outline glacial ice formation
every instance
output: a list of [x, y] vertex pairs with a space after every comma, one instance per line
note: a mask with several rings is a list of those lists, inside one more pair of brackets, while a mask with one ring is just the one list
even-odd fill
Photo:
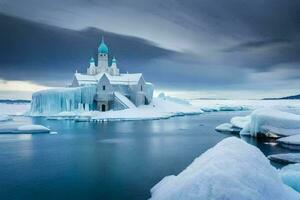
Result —
[[52, 89], [35, 92], [32, 96], [32, 100], [31, 105], [30, 115], [35, 116], [39, 116], [56, 114], [65, 111], [85, 110], [89, 110], [93, 104], [94, 96], [96, 93], [96, 86], [86, 86], [84, 87], [70, 88]]
[[232, 137], [225, 139], [194, 160], [188, 167], [176, 176], [172, 175], [164, 178], [151, 189], [151, 199], [155, 199], [164, 200], [168, 199], [172, 200], [183, 199], [187, 200], [206, 199], [210, 199], [251, 200], [255, 199], [264, 200], [274, 199], [279, 200], [288, 200], [300, 199], [300, 194], [283, 183], [277, 170], [271, 166], [268, 160], [259, 149], [237, 138]]
[[287, 163], [300, 163], [300, 153], [284, 153], [280, 154], [273, 154], [268, 156], [269, 159], [276, 162]]

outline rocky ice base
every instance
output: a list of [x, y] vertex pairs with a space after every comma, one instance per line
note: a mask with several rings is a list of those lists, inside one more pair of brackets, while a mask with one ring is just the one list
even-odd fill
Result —
[[300, 199], [300, 194], [285, 184], [282, 180], [278, 170], [271, 166], [268, 160], [259, 149], [237, 138], [232, 137], [223, 140], [215, 146], [204, 153], [194, 160], [187, 168], [177, 175], [167, 176], [154, 186], [151, 190], [151, 199], [155, 199], [164, 200], [168, 199], [172, 200], [181, 199], [189, 200], [194, 199], [225, 199], [238, 200], [242, 199], [246, 200], [255, 199], [265, 200], [274, 199], [278, 200], [293, 199]]

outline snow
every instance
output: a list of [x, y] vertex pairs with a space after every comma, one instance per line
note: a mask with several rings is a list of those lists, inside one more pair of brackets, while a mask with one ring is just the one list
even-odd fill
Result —
[[16, 129], [21, 132], [36, 133], [50, 132], [50, 129], [44, 126], [40, 125], [24, 125], [20, 126]]
[[300, 164], [291, 164], [284, 167], [280, 170], [280, 174], [281, 178], [284, 183], [292, 188], [298, 192], [300, 192]]
[[49, 116], [48, 115], [48, 119], [74, 119], [77, 121], [109, 121], [132, 120], [145, 120], [164, 119], [169, 118], [175, 116], [185, 115], [200, 114], [204, 112], [196, 107], [190, 105], [180, 104], [157, 98], [154, 98], [150, 105], [143, 105], [138, 107], [121, 110], [115, 111], [100, 112], [98, 111], [84, 111], [62, 112], [55, 115]]
[[273, 161], [277, 162], [288, 163], [300, 163], [300, 153], [285, 153], [283, 154], [277, 154], [269, 155], [268, 158]]
[[277, 142], [279, 142], [279, 144], [292, 145], [300, 145], [300, 129], [298, 133], [298, 135], [293, 135], [291, 136], [278, 139]]
[[174, 97], [164, 95], [166, 94], [162, 92], [162, 94], [161, 92], [158, 96], [158, 98], [165, 100], [167, 100], [171, 102], [182, 104], [191, 105], [189, 101], [182, 99]]
[[0, 122], [3, 122], [12, 120], [12, 117], [7, 115], [0, 115]]
[[80, 85], [85, 84], [91, 84], [96, 85], [101, 77], [105, 74], [109, 80], [111, 84], [117, 84], [132, 85], [136, 85], [142, 76], [142, 74], [141, 73], [127, 74], [121, 74], [118, 76], [113, 76], [107, 73], [101, 73], [94, 75], [90, 75], [78, 73], [75, 73], [75, 75]]
[[136, 106], [125, 96], [118, 92], [114, 92], [116, 98], [127, 108], [135, 108]]
[[199, 107], [205, 111], [220, 111], [221, 106], [222, 107], [230, 107], [240, 109], [241, 107], [246, 110], [253, 110], [262, 108], [283, 109], [281, 108], [298, 109], [299, 112], [300, 105], [300, 101], [298, 100], [224, 100], [202, 99], [198, 100], [199, 99], [190, 101], [193, 105]]
[[50, 129], [41, 125], [37, 125], [27, 124], [23, 122], [15, 121], [12, 120], [4, 123], [0, 123], [0, 134], [11, 134], [9, 133], [18, 134], [22, 134], [27, 133], [25, 134], [40, 133], [46, 133], [50, 132]]
[[155, 199], [164, 200], [168, 199], [172, 200], [181, 199], [189, 200], [194, 199], [223, 199], [238, 200], [242, 199], [247, 200], [254, 199], [265, 200], [274, 199], [278, 200], [293, 199], [300, 199], [300, 194], [284, 184], [275, 168], [271, 166], [268, 160], [259, 149], [237, 138], [232, 137], [225, 139], [194, 160], [188, 167], [176, 176], [172, 175], [164, 178], [151, 189], [151, 199]]
[[277, 109], [265, 108], [261, 108], [253, 111], [250, 115], [242, 117], [243, 116], [233, 117], [230, 121], [233, 127], [243, 129], [240, 131], [240, 135], [248, 135], [256, 137], [258, 136], [277, 137], [294, 135], [300, 133], [300, 115], [293, 113], [287, 108], [281, 110]]
[[240, 131], [240, 129], [236, 128], [230, 123], [225, 123], [221, 124], [215, 128], [216, 131], [223, 132], [239, 133]]

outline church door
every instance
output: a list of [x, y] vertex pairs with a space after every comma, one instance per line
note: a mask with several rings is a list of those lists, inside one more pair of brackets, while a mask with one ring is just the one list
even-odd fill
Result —
[[102, 103], [101, 110], [102, 111], [106, 111], [105, 105], [103, 104]]

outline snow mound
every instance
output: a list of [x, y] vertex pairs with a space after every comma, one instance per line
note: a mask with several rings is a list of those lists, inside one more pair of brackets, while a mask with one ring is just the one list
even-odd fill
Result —
[[13, 118], [7, 115], [0, 115], [0, 122], [11, 121], [12, 119]]
[[16, 129], [21, 132], [32, 133], [37, 133], [50, 132], [50, 128], [49, 130], [47, 127], [40, 125], [24, 125], [20, 126]]
[[300, 153], [286, 153], [282, 154], [277, 154], [269, 155], [268, 158], [273, 161], [283, 163], [300, 163]]
[[240, 135], [248, 135], [256, 137], [258, 136], [275, 137], [288, 136], [298, 134], [300, 133], [300, 115], [294, 113], [288, 112], [288, 110], [283, 111], [269, 108], [262, 108], [253, 111], [250, 115], [242, 117], [238, 116], [239, 117], [233, 117], [230, 122], [232, 126], [241, 129]]
[[294, 135], [277, 139], [277, 142], [281, 143], [279, 144], [288, 145], [300, 145], [300, 135], [298, 134], [299, 135]]
[[247, 125], [250, 121], [251, 120], [250, 116], [236, 116], [238, 117], [233, 117], [230, 121], [231, 124], [235, 127], [242, 129], [247, 126]]
[[281, 136], [286, 136], [296, 134], [300, 129], [300, 115], [273, 109], [257, 109], [251, 113], [251, 118], [250, 123], [246, 126], [244, 128], [242, 132], [244, 134], [248, 133], [249, 135], [253, 136], [257, 136], [260, 134], [269, 136], [267, 135], [273, 134]]
[[264, 155], [255, 147], [237, 138], [232, 137], [223, 140], [215, 146], [197, 158], [184, 170], [179, 174], [166, 177], [151, 189], [151, 199], [157, 199], [161, 200], [168, 199], [172, 200], [181, 199], [189, 200], [194, 199], [210, 199], [251, 200], [256, 199], [265, 200], [274, 199], [278, 200], [293, 199], [300, 199], [300, 195], [282, 182], [276, 169], [272, 167]]
[[292, 188], [298, 192], [300, 192], [300, 164], [291, 164], [284, 167], [280, 170], [280, 174], [281, 178], [284, 183]]
[[236, 128], [230, 123], [225, 123], [221, 124], [215, 128], [216, 131], [223, 132], [239, 133], [240, 131], [240, 129]]
[[162, 92], [162, 94], [161, 92], [158, 96], [158, 98], [172, 102], [180, 104], [191, 105], [189, 101], [179, 98], [168, 96], [164, 95], [166, 94]]

